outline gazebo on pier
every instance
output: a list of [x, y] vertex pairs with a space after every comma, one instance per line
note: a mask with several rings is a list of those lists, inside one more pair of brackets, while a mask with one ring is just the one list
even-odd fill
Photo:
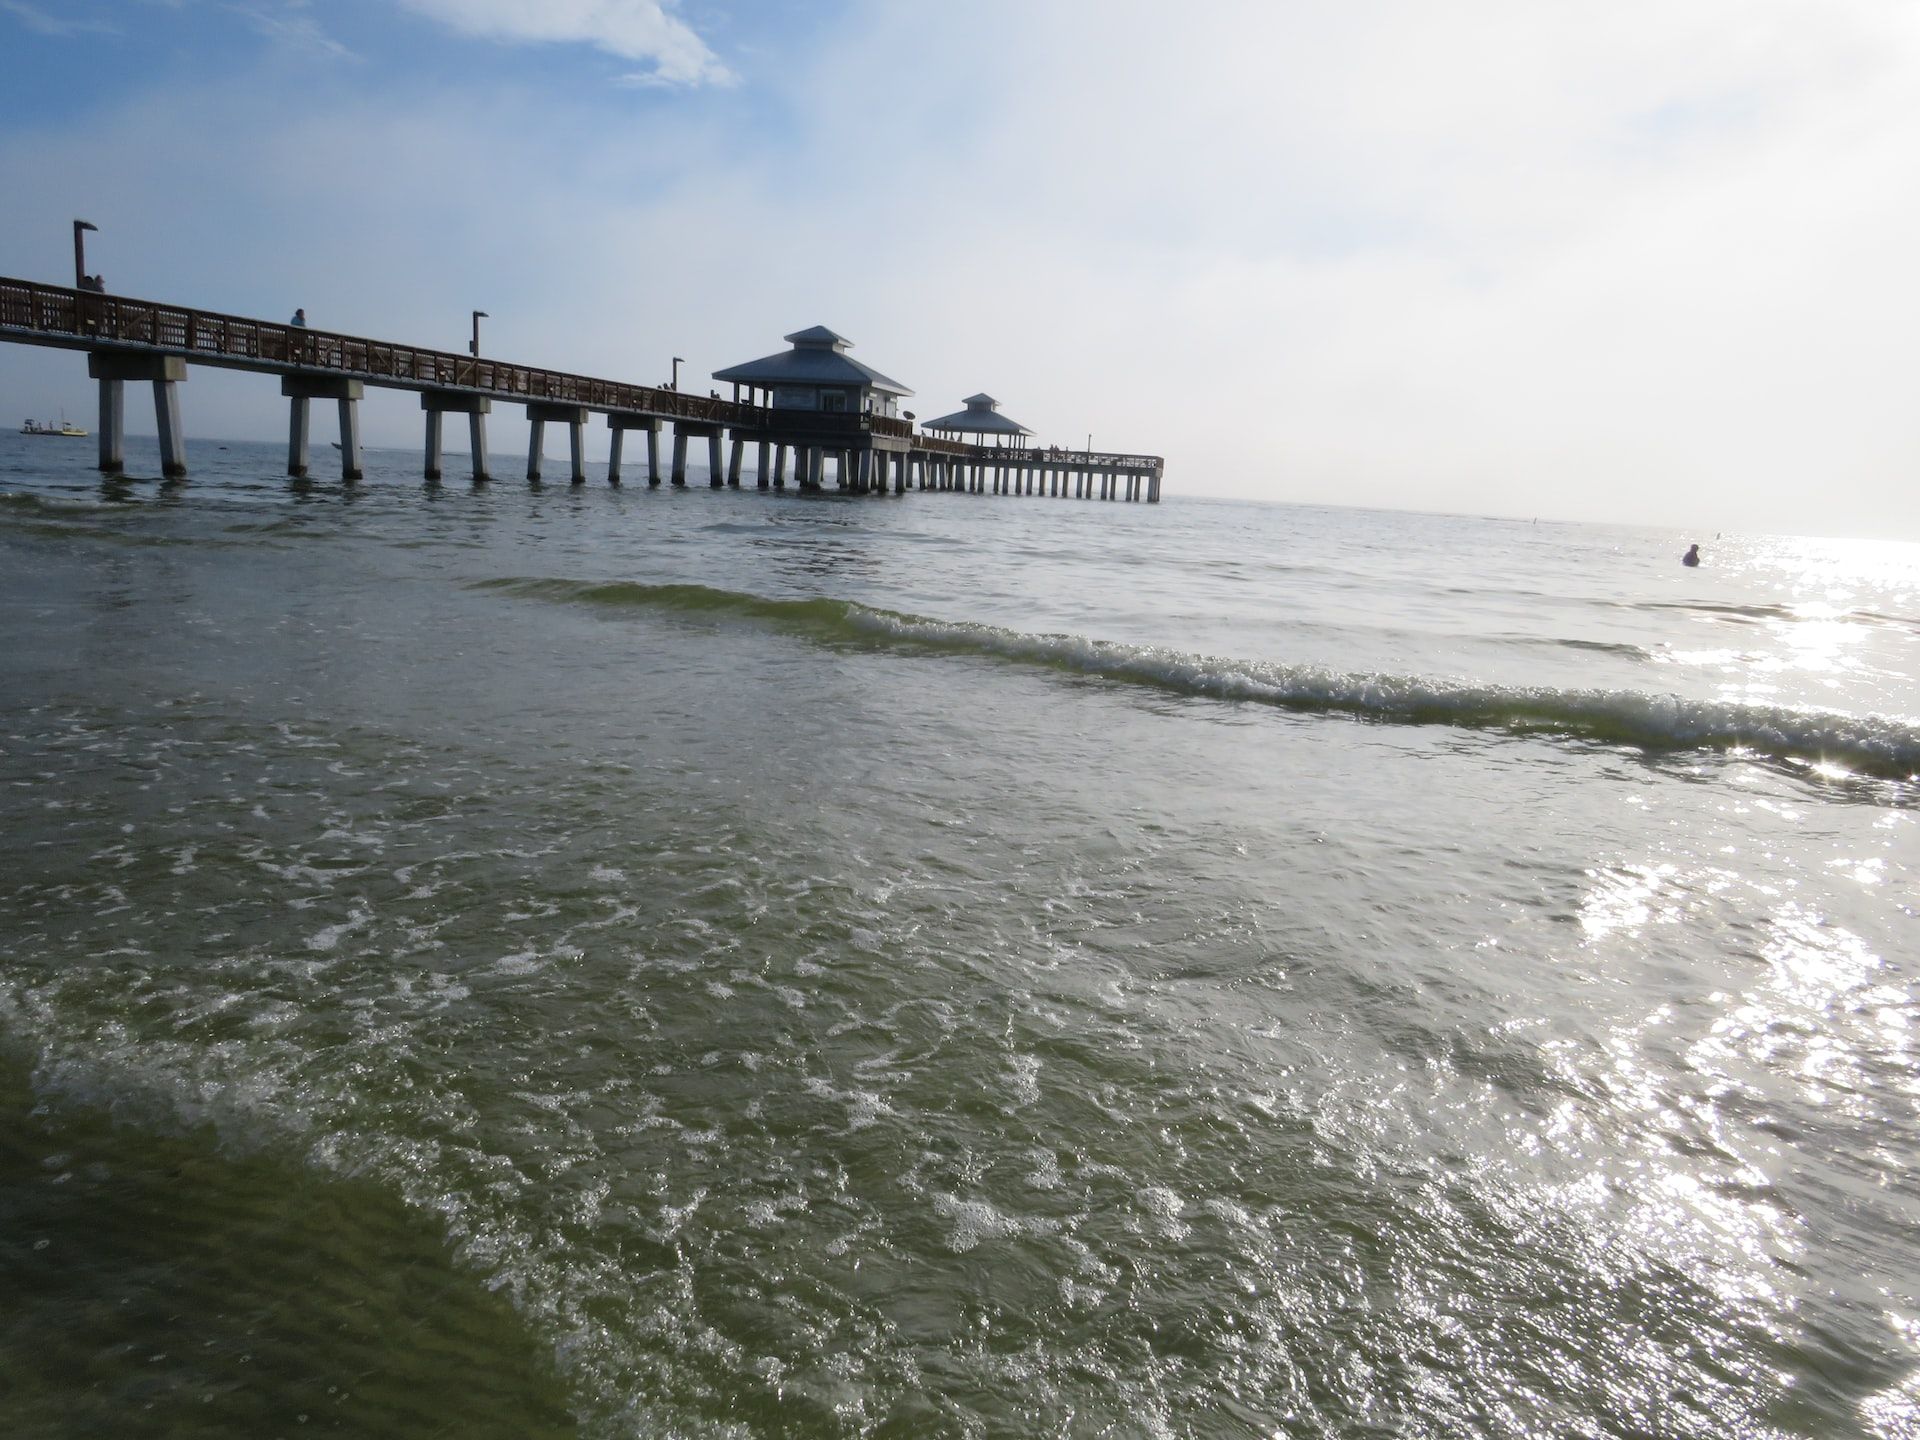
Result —
[[713, 379], [734, 383], [736, 401], [745, 385], [750, 403], [756, 401], [755, 391], [765, 391], [764, 405], [776, 410], [794, 410], [833, 414], [871, 414], [897, 418], [899, 399], [913, 395], [913, 390], [845, 354], [853, 343], [822, 325], [783, 336], [792, 349], [713, 372]]
[[988, 394], [981, 393], [965, 398], [963, 411], [921, 422], [923, 431], [952, 435], [971, 435], [980, 437], [979, 444], [1024, 449], [1034, 432], [1005, 415], [999, 413], [997, 400]]

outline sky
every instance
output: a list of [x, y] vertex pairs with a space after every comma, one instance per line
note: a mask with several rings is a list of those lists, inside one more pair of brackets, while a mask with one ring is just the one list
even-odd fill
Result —
[[[71, 284], [71, 219], [93, 220], [87, 261], [115, 293], [282, 321], [300, 305], [316, 327], [459, 350], [478, 307], [488, 354], [617, 379], [658, 384], [682, 355], [682, 387], [781, 347], [784, 333], [823, 323], [855, 341], [854, 356], [914, 388], [908, 409], [942, 415], [983, 389], [1046, 442], [1163, 454], [1171, 494], [1754, 531], [1920, 539], [1920, 4], [1912, 0], [535, 0], [0, 0], [0, 274]], [[273, 380], [195, 367], [182, 397], [189, 441], [285, 435]], [[92, 409], [83, 356], [0, 345], [0, 420]], [[370, 390], [362, 421], [369, 444], [419, 445], [417, 399]], [[497, 455], [525, 446], [524, 420], [502, 406], [489, 435]]]

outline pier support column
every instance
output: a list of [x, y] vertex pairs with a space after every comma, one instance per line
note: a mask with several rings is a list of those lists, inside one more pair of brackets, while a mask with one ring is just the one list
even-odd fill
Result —
[[1157, 471], [1152, 476], [1149, 484], [1148, 503], [1160, 503], [1161, 473]]
[[121, 474], [124, 469], [124, 381], [101, 378], [98, 382], [99, 398], [98, 438], [100, 471], [105, 474]]
[[873, 487], [873, 475], [876, 453], [870, 449], [863, 449], [858, 454], [855, 482], [856, 493], [869, 494]]
[[741, 484], [741, 473], [745, 443], [743, 438], [737, 432], [732, 436], [727, 469], [727, 485], [731, 488], [739, 488]]
[[529, 416], [529, 446], [526, 475], [527, 480], [537, 482], [541, 480], [544, 455], [544, 419]]
[[725, 482], [722, 467], [722, 438], [720, 430], [716, 427], [707, 435], [709, 482], [711, 488], [722, 488]]
[[447, 412], [468, 415], [474, 479], [478, 483], [489, 478], [487, 461], [484, 416], [490, 412], [490, 400], [467, 392], [445, 391], [423, 391], [419, 399], [425, 416], [425, 479], [439, 482], [443, 473], [443, 417]]
[[687, 432], [677, 423], [674, 430], [670, 479], [673, 486], [684, 487], [686, 483], [686, 468]]
[[764, 490], [768, 488], [770, 483], [769, 464], [769, 442], [763, 440], [758, 442], [756, 472], [757, 488]]
[[304, 395], [290, 397], [289, 436], [287, 474], [295, 478], [304, 477], [309, 471], [310, 399]]
[[153, 380], [153, 388], [162, 475], [167, 478], [183, 478], [187, 472], [184, 447], [184, 435], [176, 380]]
[[774, 465], [772, 484], [775, 489], [784, 489], [786, 485], [787, 468], [789, 455], [789, 446], [777, 443], [774, 447]]
[[658, 484], [657, 457], [657, 433], [660, 422], [654, 417], [628, 412], [610, 412], [607, 417], [610, 436], [608, 483], [615, 486], [620, 483], [625, 434], [634, 430], [644, 430], [648, 438], [650, 484]]
[[288, 474], [304, 475], [307, 469], [308, 405], [312, 399], [331, 399], [337, 403], [343, 481], [359, 481], [364, 475], [358, 418], [358, 403], [364, 392], [364, 382], [333, 376], [286, 375], [282, 379], [282, 392], [291, 402], [289, 462]]
[[471, 478], [476, 483], [486, 483], [491, 479], [485, 422], [489, 408], [485, 401], [480, 408], [468, 412], [471, 462]]
[[[120, 419], [114, 436], [107, 435], [108, 425], [102, 423], [101, 469], [111, 474], [124, 468], [124, 393], [116, 388], [129, 380], [152, 383], [163, 476], [176, 479], [187, 474], [177, 385], [187, 378], [186, 359], [178, 356], [129, 355], [105, 352], [88, 352], [89, 376], [102, 383], [101, 406], [104, 418], [110, 407]], [[110, 397], [104, 387], [111, 382], [117, 391]], [[110, 471], [109, 462], [118, 462]]]
[[820, 446], [807, 447], [807, 476], [801, 488], [816, 491], [824, 490], [824, 478], [825, 448]]
[[528, 479], [537, 482], [541, 477], [544, 455], [544, 424], [550, 421], [568, 426], [570, 451], [570, 479], [573, 484], [585, 483], [584, 433], [589, 413], [584, 406], [546, 402], [528, 402], [526, 408], [530, 428]]
[[[341, 447], [343, 480], [353, 482], [364, 478], [363, 455], [358, 415], [359, 394], [336, 398]], [[357, 393], [361, 388], [361, 381], [349, 382]]]

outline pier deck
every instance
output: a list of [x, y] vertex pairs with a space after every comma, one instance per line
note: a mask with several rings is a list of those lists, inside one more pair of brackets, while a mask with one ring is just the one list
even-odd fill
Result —
[[[366, 386], [418, 392], [426, 419], [426, 474], [439, 479], [441, 419], [449, 413], [468, 417], [475, 480], [490, 479], [484, 420], [494, 402], [525, 405], [531, 426], [528, 478], [541, 478], [543, 426], [550, 420], [569, 427], [573, 480], [584, 481], [583, 432], [588, 413], [603, 414], [611, 433], [609, 479], [618, 484], [623, 436], [633, 430], [647, 434], [648, 483], [661, 483], [658, 438], [663, 425], [673, 425], [672, 482], [684, 485], [688, 440], [706, 441], [711, 484], [739, 486], [746, 447], [754, 447], [759, 488], [786, 486], [789, 457], [800, 488], [824, 488], [827, 464], [836, 466], [838, 489], [865, 494], [933, 490], [1158, 501], [1164, 461], [1156, 455], [978, 446], [917, 432], [905, 419], [862, 413], [839, 414], [781, 409], [474, 356], [0, 276], [0, 341], [86, 351], [100, 390], [100, 465], [113, 473], [124, 465], [124, 381], [153, 382], [164, 473], [186, 473], [177, 387], [190, 363], [279, 376], [290, 405], [289, 474], [307, 472], [308, 406], [313, 399], [334, 400], [339, 407], [343, 474], [361, 479], [357, 404]], [[732, 457], [722, 466], [722, 436], [732, 438]]]

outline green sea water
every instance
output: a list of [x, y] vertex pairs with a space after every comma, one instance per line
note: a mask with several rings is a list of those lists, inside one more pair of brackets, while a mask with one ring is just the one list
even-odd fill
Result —
[[1920, 549], [1726, 536], [1697, 573], [1675, 563], [1690, 536], [1181, 500], [1154, 507], [963, 495], [868, 499], [639, 487], [422, 486], [410, 455], [374, 455], [362, 487], [279, 479], [272, 446], [203, 452], [188, 485], [102, 484], [77, 456], [6, 437], [0, 467], [0, 1426], [9, 1435], [1911, 1436], [1920, 1420], [1915, 771], [1920, 771]]

